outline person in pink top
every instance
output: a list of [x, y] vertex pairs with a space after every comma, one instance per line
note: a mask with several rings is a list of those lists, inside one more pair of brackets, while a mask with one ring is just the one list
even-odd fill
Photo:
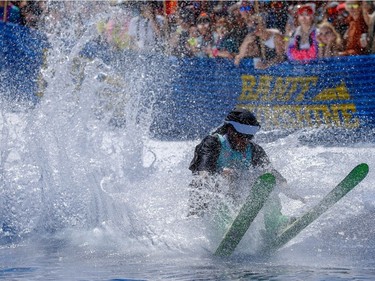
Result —
[[316, 36], [316, 27], [314, 23], [314, 15], [315, 11], [312, 5], [307, 4], [301, 6], [296, 9], [296, 14], [298, 25], [296, 29], [293, 33], [289, 41], [287, 48], [287, 56], [290, 61], [306, 61], [318, 58], [318, 42]]

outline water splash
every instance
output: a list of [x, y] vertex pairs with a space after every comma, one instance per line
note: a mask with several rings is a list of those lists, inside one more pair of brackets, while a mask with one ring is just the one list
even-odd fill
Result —
[[[152, 164], [144, 165], [143, 160], [145, 151], [144, 142], [148, 137], [149, 126], [151, 122], [152, 92], [145, 91], [144, 65], [131, 65], [133, 76], [122, 79], [113, 68], [98, 60], [87, 61], [79, 56], [80, 52], [88, 40], [93, 40], [96, 35], [95, 25], [88, 20], [85, 26], [77, 33], [73, 27], [78, 27], [77, 22], [63, 23], [55, 27], [54, 32], [49, 35], [51, 44], [43, 74], [47, 84], [42, 100], [34, 109], [16, 113], [8, 111], [6, 107], [2, 107], [1, 165], [1, 194], [2, 206], [0, 215], [2, 223], [1, 236], [7, 241], [37, 233], [53, 233], [69, 228], [73, 228], [85, 230], [111, 226], [131, 233], [139, 223], [125, 202], [137, 197], [137, 192], [122, 200], [115, 200], [115, 193], [125, 196], [129, 190], [136, 190], [139, 181], [149, 176], [154, 168]], [[78, 5], [75, 12], [79, 13], [88, 7]], [[111, 84], [110, 79], [119, 81], [119, 84]]]
[[[43, 99], [34, 109], [15, 112], [3, 103], [0, 108], [0, 205], [0, 243], [7, 244], [41, 239], [43, 245], [49, 250], [60, 247], [70, 248], [66, 244], [71, 243], [78, 246], [86, 254], [108, 246], [114, 251], [134, 255], [139, 252], [158, 252], [186, 253], [206, 255], [212, 245], [204, 222], [186, 218], [187, 188], [191, 176], [187, 168], [196, 142], [159, 142], [149, 139], [149, 130], [153, 117], [159, 113], [153, 111], [152, 105], [160, 94], [158, 85], [150, 87], [157, 77], [165, 84], [169, 73], [161, 65], [148, 65], [146, 56], [138, 56], [136, 65], [122, 60], [117, 65], [111, 66], [101, 59], [87, 60], [79, 55], [86, 42], [96, 37], [95, 20], [88, 18], [82, 26], [73, 22], [63, 22], [49, 31], [51, 47], [47, 57], [47, 64], [42, 73], [47, 84]], [[326, 147], [305, 145], [300, 140], [312, 134], [311, 130], [302, 130], [293, 133], [273, 132], [276, 137], [259, 136], [258, 140], [262, 143], [276, 167], [288, 180], [291, 187], [307, 197], [310, 206], [339, 181], [343, 175], [359, 162], [374, 163], [373, 144], [368, 144]], [[324, 232], [331, 234], [332, 239], [327, 239], [332, 246], [340, 235], [348, 238], [347, 249], [354, 245], [356, 249], [369, 246], [370, 230], [355, 230], [361, 239], [357, 240], [330, 228], [352, 216], [364, 217], [373, 210], [373, 204], [367, 203], [374, 177], [370, 176], [369, 181], [362, 186], [345, 205], [340, 205], [296, 240], [285, 252], [314, 252], [314, 247], [323, 248], [325, 241]], [[286, 212], [291, 214], [303, 211], [301, 205], [284, 200]], [[107, 18], [111, 13], [111, 7], [107, 6], [97, 14], [98, 18]], [[83, 12], [86, 6], [78, 3], [74, 11], [76, 15]], [[129, 67], [128, 77], [122, 77], [117, 69]], [[247, 254], [247, 248], [251, 242], [246, 240], [242, 251]]]

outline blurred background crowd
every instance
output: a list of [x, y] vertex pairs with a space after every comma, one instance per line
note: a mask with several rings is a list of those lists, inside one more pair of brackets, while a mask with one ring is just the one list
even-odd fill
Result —
[[[98, 41], [117, 51], [129, 49], [139, 52], [158, 52], [177, 57], [202, 57], [231, 59], [237, 66], [244, 58], [253, 58], [256, 68], [263, 69], [284, 61], [308, 61], [313, 59], [340, 56], [371, 54], [375, 52], [374, 32], [375, 18], [375, 1], [251, 1], [247, 0], [237, 1], [171, 1], [102, 1], [95, 2], [87, 1], [92, 6], [104, 2], [110, 5], [120, 7], [123, 15], [97, 20]], [[43, 27], [45, 19], [53, 17], [59, 5], [66, 5], [55, 1], [0, 1], [0, 16], [2, 21], [23, 25], [36, 29]]]
[[[286, 61], [307, 61], [312, 59], [351, 55], [361, 55], [373, 53], [374, 45], [374, 1], [355, 1], [351, 0], [343, 1], [255, 1], [243, 0], [241, 1], [170, 1], [142, 2], [138, 3], [139, 14], [131, 18], [123, 34], [127, 35], [128, 42], [127, 47], [140, 52], [152, 52], [157, 51], [179, 57], [203, 57], [231, 59], [236, 66], [245, 58], [253, 58], [256, 68], [264, 69], [274, 64]], [[101, 33], [106, 41], [116, 45], [115, 37], [118, 33], [114, 32], [116, 24], [102, 26]]]

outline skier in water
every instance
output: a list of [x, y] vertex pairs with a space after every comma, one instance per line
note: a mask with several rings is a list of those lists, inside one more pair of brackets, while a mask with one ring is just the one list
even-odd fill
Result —
[[[277, 171], [273, 168], [269, 159], [263, 148], [257, 144], [253, 142], [254, 135], [259, 131], [261, 127], [256, 118], [252, 113], [245, 109], [234, 109], [226, 117], [223, 125], [214, 132], [203, 139], [201, 143], [196, 146], [195, 150], [194, 157], [189, 167], [193, 174], [193, 179], [189, 187], [189, 216], [203, 216], [204, 213], [216, 205], [218, 200], [225, 200], [230, 201], [237, 205], [246, 197], [250, 188], [257, 177], [266, 172], [272, 173], [276, 178], [277, 186], [283, 187], [285, 194], [286, 188], [286, 179]], [[265, 219], [266, 230], [275, 231], [288, 223], [289, 218], [281, 214], [281, 204], [277, 194], [272, 196], [271, 200], [267, 204]], [[289, 197], [303, 201], [303, 199], [288, 192]]]

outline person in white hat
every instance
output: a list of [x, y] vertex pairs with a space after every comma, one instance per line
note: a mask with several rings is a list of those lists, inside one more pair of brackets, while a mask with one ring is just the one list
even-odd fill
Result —
[[[211, 134], [207, 136], [196, 146], [194, 156], [189, 167], [193, 174], [193, 179], [189, 187], [189, 212], [188, 216], [195, 216], [199, 217], [203, 216], [213, 208], [214, 210], [219, 200], [224, 200], [238, 206], [247, 195], [253, 183], [258, 176], [266, 172], [270, 172], [275, 175], [277, 184], [283, 187], [285, 194], [286, 186], [286, 179], [277, 171], [273, 168], [269, 159], [264, 149], [253, 141], [254, 135], [260, 130], [260, 126], [254, 114], [245, 109], [233, 109], [224, 120], [224, 124]], [[265, 224], [275, 232], [282, 227], [289, 223], [289, 218], [281, 214], [281, 204], [277, 194], [273, 194], [265, 216]], [[287, 195], [293, 199], [304, 201], [304, 199], [289, 192]]]

